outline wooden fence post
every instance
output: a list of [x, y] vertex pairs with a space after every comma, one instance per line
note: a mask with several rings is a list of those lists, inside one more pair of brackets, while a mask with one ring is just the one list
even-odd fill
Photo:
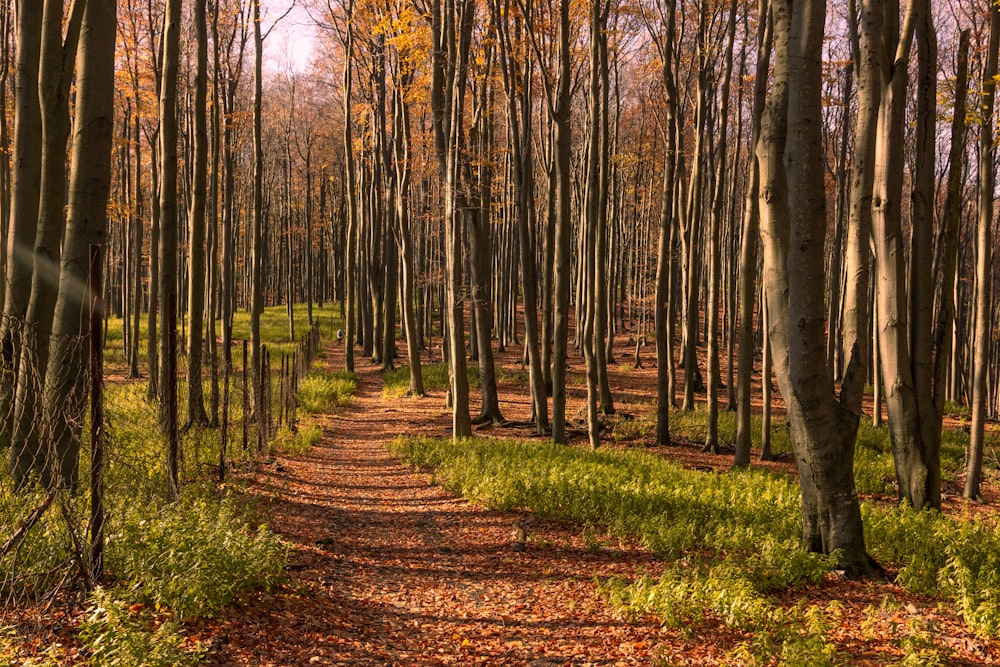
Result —
[[90, 246], [89, 284], [90, 364], [91, 387], [90, 414], [91, 464], [91, 502], [90, 531], [91, 565], [93, 581], [98, 582], [102, 579], [104, 562], [104, 530], [106, 514], [104, 500], [104, 480], [105, 464], [103, 391], [102, 280], [101, 247], [95, 244]]

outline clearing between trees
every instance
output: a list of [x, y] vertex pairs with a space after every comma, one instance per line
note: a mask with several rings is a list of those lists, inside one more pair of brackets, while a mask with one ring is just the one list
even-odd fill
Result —
[[[220, 619], [198, 620], [190, 636], [208, 643], [211, 664], [282, 665], [648, 665], [768, 664], [771, 660], [753, 652], [755, 633], [718, 619], [686, 628], [661, 627], [660, 618], [639, 613], [624, 619], [598, 591], [611, 578], [631, 581], [645, 573], [657, 578], [668, 562], [631, 542], [611, 537], [595, 526], [544, 519], [524, 511], [490, 511], [456, 498], [430, 483], [427, 473], [403, 465], [385, 446], [400, 434], [446, 436], [450, 418], [442, 392], [403, 400], [386, 395], [377, 367], [358, 365], [358, 389], [351, 406], [321, 417], [324, 439], [304, 456], [280, 457], [254, 477], [250, 492], [266, 500], [272, 527], [293, 545], [285, 582], [272, 592], [253, 595]], [[777, 594], [775, 606], [814, 615], [824, 640], [796, 664], [996, 664], [1000, 645], [971, 633], [950, 603], [911, 594], [890, 582], [850, 582], [833, 572], [820, 583]], [[649, 371], [619, 367], [622, 407], [626, 412], [648, 401]], [[680, 459], [686, 467], [715, 471], [729, 467], [732, 456], [704, 454], [692, 443], [654, 450]], [[517, 420], [528, 407], [524, 392], [507, 391], [500, 394], [524, 403], [503, 403], [506, 417]], [[332, 368], [342, 365], [343, 347], [329, 347], [326, 360]], [[502, 368], [516, 369], [517, 357], [510, 353], [499, 355]], [[480, 431], [508, 438], [511, 429], [489, 425]], [[793, 471], [788, 461], [768, 466]], [[503, 382], [520, 382], [511, 371]]]

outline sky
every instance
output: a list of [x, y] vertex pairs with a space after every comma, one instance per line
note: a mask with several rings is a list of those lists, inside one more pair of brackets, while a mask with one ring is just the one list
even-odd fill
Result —
[[[296, 72], [303, 72], [309, 68], [316, 40], [314, 28], [303, 7], [297, 6], [280, 21], [267, 38], [264, 45], [265, 67], [280, 70], [288, 68]], [[273, 23], [275, 19], [283, 15], [291, 4], [291, 0], [267, 0], [261, 27], [266, 31]]]

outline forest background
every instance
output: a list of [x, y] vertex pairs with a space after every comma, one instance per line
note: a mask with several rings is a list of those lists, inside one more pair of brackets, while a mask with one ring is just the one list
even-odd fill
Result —
[[[961, 475], [964, 497], [981, 498], [987, 422], [1000, 410], [1000, 369], [994, 308], [995, 92], [1000, 13], [990, 2], [859, 0], [837, 5], [814, 1], [591, 3], [477, 0], [264, 4], [227, 1], [48, 0], [43, 3], [0, 3], [0, 145], [0, 218], [4, 239], [0, 449], [7, 451], [10, 498], [38, 490], [36, 503], [12, 499], [23, 519], [1, 554], [14, 551], [60, 492], [78, 488], [87, 453], [88, 340], [87, 277], [92, 245], [101, 248], [105, 329], [118, 328], [123, 377], [141, 377], [166, 441], [166, 495], [178, 500], [183, 488], [181, 432], [225, 424], [238, 314], [247, 318], [245, 422], [255, 429], [263, 453], [270, 362], [261, 320], [267, 306], [284, 306], [289, 341], [298, 341], [294, 304], [305, 304], [309, 328], [325, 304], [338, 304], [348, 372], [358, 357], [389, 370], [404, 339], [411, 395], [424, 394], [421, 350], [437, 350], [447, 363], [453, 438], [471, 436], [475, 423], [504, 422], [493, 351], [522, 346], [533, 428], [562, 445], [581, 427], [593, 449], [617, 406], [607, 367], [625, 353], [640, 363], [644, 345], [656, 347], [655, 444], [670, 443], [672, 411], [691, 411], [704, 393], [706, 450], [720, 451], [719, 409], [735, 411], [734, 466], [751, 465], [753, 381], [762, 391], [761, 457], [769, 457], [771, 403], [783, 406], [801, 488], [802, 542], [853, 576], [878, 575], [882, 567], [869, 554], [855, 478], [855, 445], [863, 411], [887, 420], [898, 500], [916, 511], [941, 508], [943, 416], [968, 409], [969, 442]], [[277, 57], [264, 67], [264, 45], [295, 21], [309, 23], [313, 58]], [[584, 358], [587, 398], [580, 426], [567, 415], [567, 361], [574, 352]], [[481, 413], [470, 414], [469, 361], [475, 362]], [[218, 470], [223, 475], [229, 445], [224, 435]]]

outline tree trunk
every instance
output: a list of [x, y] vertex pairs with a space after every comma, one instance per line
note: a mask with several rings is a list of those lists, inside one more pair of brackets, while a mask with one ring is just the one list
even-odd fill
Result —
[[[754, 328], [753, 323], [754, 305], [757, 300], [757, 247], [759, 239], [759, 179], [760, 173], [755, 152], [751, 150], [750, 163], [744, 205], [739, 276], [739, 348], [737, 385], [737, 432], [735, 446], [734, 466], [749, 466], [751, 457], [751, 382], [753, 373], [754, 343]], [[766, 19], [769, 11], [769, 0], [758, 0], [758, 50], [751, 125], [751, 146], [756, 147], [759, 140], [761, 116], [765, 101], [768, 80], [767, 73], [770, 64], [773, 35], [773, 23]], [[765, 376], [762, 368], [761, 383], [770, 386], [770, 375]], [[765, 399], [765, 410], [769, 410], [769, 392]], [[758, 317], [763, 317], [763, 307]]]
[[12, 202], [8, 232], [5, 238], [7, 259], [3, 318], [0, 322], [0, 426], [0, 451], [8, 447], [12, 438], [14, 397], [24, 324], [31, 292], [32, 264], [28, 259], [31, 255], [38, 215], [41, 181], [42, 141], [42, 121], [38, 93], [38, 83], [43, 11], [43, 2], [31, 2], [18, 5], [15, 65], [15, 111], [14, 166], [12, 176]]
[[980, 143], [979, 198], [976, 232], [975, 334], [973, 354], [972, 405], [972, 423], [969, 455], [966, 467], [966, 478], [963, 494], [967, 499], [979, 498], [984, 450], [989, 349], [990, 349], [991, 327], [992, 272], [991, 267], [993, 208], [995, 176], [994, 113], [998, 52], [1000, 44], [1000, 7], [991, 3], [989, 44], [982, 76]]
[[46, 0], [43, 14], [38, 89], [42, 119], [41, 199], [39, 203], [32, 268], [31, 290], [26, 316], [26, 335], [21, 345], [14, 404], [14, 421], [11, 452], [12, 474], [20, 483], [32, 468], [42, 473], [49, 441], [50, 420], [39, 418], [50, 347], [50, 337], [58, 291], [58, 280], [54, 278], [61, 260], [61, 243], [66, 223], [64, 208], [66, 197], [66, 150], [70, 132], [69, 99], [84, 4], [81, 0], [74, 3], [66, 20], [65, 43], [63, 37], [64, 8], [62, 0]]
[[708, 313], [708, 371], [707, 375], [708, 405], [707, 431], [705, 448], [714, 453], [719, 453], [718, 434], [718, 390], [721, 379], [720, 366], [719, 315], [722, 272], [721, 238], [724, 213], [724, 200], [729, 137], [728, 133], [730, 84], [732, 75], [737, 3], [733, 0], [730, 4], [727, 29], [727, 37], [720, 94], [721, 98], [717, 164], [715, 177], [714, 198], [709, 231], [709, 255], [710, 259]]
[[566, 374], [568, 359], [568, 338], [571, 270], [570, 261], [571, 194], [570, 189], [571, 177], [572, 132], [571, 117], [571, 78], [570, 23], [569, 0], [559, 0], [559, 56], [557, 90], [551, 112], [554, 123], [554, 149], [555, 153], [556, 207], [553, 265], [554, 275], [554, 304], [552, 391], [553, 405], [553, 441], [558, 444], [566, 444]]
[[194, 0], [194, 16], [197, 52], [195, 73], [193, 171], [189, 237], [188, 241], [189, 273], [188, 318], [189, 323], [188, 348], [188, 390], [187, 425], [206, 425], [208, 420], [204, 405], [202, 374], [202, 364], [206, 271], [205, 257], [208, 144], [207, 129], [207, 41], [206, 0]]
[[943, 248], [940, 252], [942, 268], [941, 275], [941, 298], [935, 335], [934, 400], [937, 414], [943, 414], [952, 356], [957, 354], [952, 347], [956, 305], [955, 294], [958, 254], [959, 225], [962, 212], [962, 184], [965, 150], [966, 126], [966, 100], [968, 93], [968, 68], [969, 30], [963, 30], [960, 36], [957, 61], [952, 123], [946, 198], [944, 206], [944, 228], [942, 234]]
[[927, 458], [934, 445], [925, 441], [923, 425], [934, 417], [923, 413], [925, 401], [919, 400], [913, 372], [916, 350], [910, 350], [911, 324], [908, 315], [909, 298], [906, 281], [902, 224], [903, 150], [903, 130], [908, 62], [915, 18], [922, 2], [910, 2], [902, 33], [897, 33], [898, 4], [891, 1], [885, 4], [882, 50], [894, 53], [893, 62], [882, 62], [882, 90], [877, 129], [873, 201], [873, 232], [877, 277], [876, 305], [880, 329], [878, 335], [886, 403], [900, 498], [916, 509], [939, 504], [930, 491], [931, 470], [936, 464]]
[[[179, 39], [182, 4], [181, 0], [168, 0], [164, 17], [162, 79], [159, 102], [160, 122], [160, 177], [159, 198], [160, 220], [159, 256], [160, 328], [160, 425], [165, 434], [172, 435], [176, 422], [176, 352], [173, 348], [177, 337], [176, 305], [177, 285], [178, 217], [178, 127], [176, 115], [177, 82], [179, 62]], [[171, 483], [171, 492], [176, 500], [179, 493], [179, 472], [177, 468], [179, 457], [176, 440], [170, 436], [168, 456], [168, 476]]]
[[263, 40], [260, 22], [260, 2], [253, 4], [254, 64], [253, 131], [253, 175], [251, 244], [250, 317], [250, 368], [253, 380], [252, 403], [252, 418], [257, 420], [258, 429], [264, 429], [262, 370], [262, 346], [260, 323], [264, 305], [263, 294], [264, 231], [263, 159], [262, 132], [262, 62]]
[[116, 0], [88, 0], [83, 18], [71, 169], [69, 188], [68, 219], [59, 278], [59, 289], [53, 324], [53, 341], [44, 393], [45, 414], [52, 416], [52, 450], [56, 460], [51, 461], [42, 482], [48, 487], [76, 488], [78, 480], [81, 429], [84, 422], [87, 395], [86, 348], [78, 342], [89, 329], [87, 304], [90, 296], [85, 288], [89, 271], [90, 245], [104, 245], [107, 235], [107, 212], [111, 178], [111, 160], [114, 125], [114, 48], [116, 32]]
[[396, 218], [399, 248], [402, 264], [402, 306], [410, 374], [409, 395], [422, 396], [425, 392], [422, 374], [414, 298], [416, 288], [412, 236], [410, 226], [410, 184], [411, 178], [409, 109], [406, 96], [411, 80], [409, 75], [403, 74], [393, 100], [394, 136], [393, 148], [396, 173]]
[[672, 328], [670, 324], [673, 314], [671, 286], [673, 276], [672, 263], [674, 193], [676, 188], [675, 159], [676, 118], [678, 101], [672, 59], [676, 37], [676, 5], [670, 2], [667, 14], [663, 19], [665, 33], [658, 40], [654, 37], [662, 62], [661, 74], [666, 95], [664, 125], [665, 159], [659, 223], [654, 314], [654, 322], [657, 358], [657, 418], [656, 445], [670, 445], [670, 409], [673, 404], [672, 395]]
[[764, 276], [769, 314], [769, 336], [775, 351], [776, 376], [788, 409], [787, 416], [802, 489], [803, 539], [808, 549], [825, 553], [839, 552], [843, 566], [850, 574], [868, 574], [873, 566], [866, 552], [860, 509], [853, 478], [853, 445], [859, 418], [838, 405], [826, 367], [826, 310], [823, 296], [826, 208], [822, 155], [821, 119], [822, 69], [821, 57], [825, 10], [824, 0], [808, 0], [793, 7], [785, 0], [773, 0], [771, 14], [774, 23], [775, 73], [762, 124], [761, 138], [756, 147], [761, 171], [761, 229], [764, 242]]

